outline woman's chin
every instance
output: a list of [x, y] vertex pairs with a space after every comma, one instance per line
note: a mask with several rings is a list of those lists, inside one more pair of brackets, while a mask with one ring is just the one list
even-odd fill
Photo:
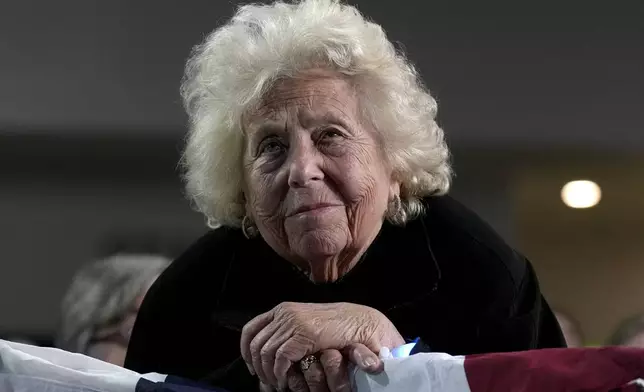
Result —
[[346, 238], [341, 238], [340, 233], [330, 233], [326, 230], [316, 230], [302, 233], [297, 240], [291, 242], [291, 249], [295, 250], [298, 255], [305, 260], [312, 262], [316, 260], [323, 260], [338, 255], [346, 247], [347, 243]]
[[291, 244], [291, 249], [294, 250], [298, 257], [308, 265], [311, 280], [315, 282], [326, 282], [336, 280], [336, 272], [338, 259], [348, 243], [340, 238], [334, 238], [323, 233], [308, 232], [301, 236], [298, 240]]

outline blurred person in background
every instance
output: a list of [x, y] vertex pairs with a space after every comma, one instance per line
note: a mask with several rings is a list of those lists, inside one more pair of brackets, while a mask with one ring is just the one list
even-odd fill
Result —
[[559, 310], [554, 310], [555, 316], [560, 326], [566, 341], [567, 347], [573, 348], [580, 347], [584, 347], [584, 341], [580, 326], [580, 324], [573, 317], [566, 313]]
[[617, 328], [609, 340], [609, 345], [614, 346], [623, 346], [644, 348], [644, 314], [639, 314], [623, 321]]
[[388, 39], [381, 27], [365, 18], [353, 7], [329, 0], [308, 0], [300, 2], [245, 6], [197, 47], [188, 63], [182, 91], [192, 124], [185, 156], [188, 194], [211, 223], [218, 222], [224, 226], [208, 233], [183, 254], [153, 285], [140, 310], [127, 356], [126, 367], [142, 373], [159, 372], [195, 379], [208, 378], [212, 384], [234, 391], [289, 389], [296, 391], [347, 390], [347, 362], [377, 373], [381, 347], [394, 348], [418, 337], [434, 351], [465, 354], [565, 346], [555, 318], [539, 290], [536, 274], [525, 257], [511, 248], [487, 223], [448, 195], [452, 173], [443, 131], [435, 121], [437, 106], [413, 67]]
[[55, 342], [56, 346], [67, 351], [77, 352], [121, 366], [123, 365], [132, 328], [142, 301], [149, 288], [165, 268], [170, 264], [170, 260], [161, 256], [141, 254], [117, 254], [102, 260], [83, 266], [75, 275], [63, 299], [60, 325]]

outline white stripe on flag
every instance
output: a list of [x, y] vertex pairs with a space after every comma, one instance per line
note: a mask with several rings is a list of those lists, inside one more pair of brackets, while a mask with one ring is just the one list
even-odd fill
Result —
[[352, 381], [354, 389], [359, 392], [421, 391], [426, 392], [471, 392], [468, 383], [464, 367], [464, 357], [438, 353], [420, 353], [404, 358], [392, 358], [384, 360], [385, 371], [377, 375], [370, 375], [356, 369], [352, 369]]
[[3, 392], [26, 392], [37, 391], [60, 392], [84, 391], [103, 392], [134, 392], [137, 383], [141, 376], [137, 373], [84, 355], [71, 353], [59, 349], [38, 347], [0, 340], [0, 383]]

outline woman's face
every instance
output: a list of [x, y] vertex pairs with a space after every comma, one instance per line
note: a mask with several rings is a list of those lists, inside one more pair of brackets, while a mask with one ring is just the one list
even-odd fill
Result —
[[244, 160], [247, 212], [253, 219], [264, 239], [278, 254], [309, 272], [311, 279], [316, 282], [333, 281], [349, 271], [380, 230], [389, 200], [399, 193], [399, 183], [392, 181], [392, 175], [374, 131], [362, 121], [359, 115], [359, 103], [353, 88], [346, 80], [327, 72], [312, 71], [297, 78], [280, 81], [265, 98], [258, 110], [248, 115], [244, 123], [246, 138]]

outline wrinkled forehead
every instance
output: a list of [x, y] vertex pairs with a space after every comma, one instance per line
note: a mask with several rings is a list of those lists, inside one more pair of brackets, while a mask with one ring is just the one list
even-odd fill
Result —
[[328, 73], [309, 72], [293, 78], [285, 78], [277, 81], [258, 103], [255, 107], [251, 108], [244, 119], [245, 129], [252, 129], [263, 123], [269, 122], [282, 123], [290, 116], [295, 116], [301, 123], [326, 121], [339, 120], [346, 122], [357, 122], [358, 105], [355, 90], [346, 78]]

